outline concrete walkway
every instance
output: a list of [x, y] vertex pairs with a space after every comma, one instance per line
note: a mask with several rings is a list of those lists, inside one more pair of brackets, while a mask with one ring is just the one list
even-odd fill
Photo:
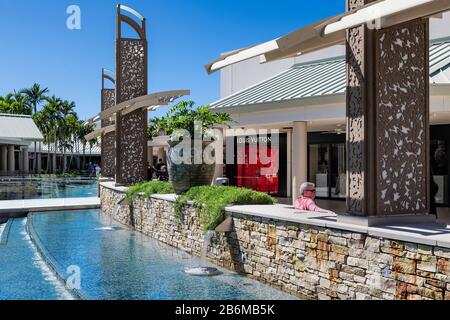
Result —
[[72, 198], [50, 199], [17, 200], [0, 201], [0, 218], [11, 217], [18, 217], [26, 215], [30, 212], [53, 211], [73, 210], [92, 209], [100, 208], [100, 198], [94, 197], [90, 198]]

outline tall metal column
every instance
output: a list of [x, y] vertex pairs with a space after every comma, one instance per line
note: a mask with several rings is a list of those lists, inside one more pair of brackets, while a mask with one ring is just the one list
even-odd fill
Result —
[[[146, 35], [146, 19], [131, 8], [118, 5], [117, 10], [116, 68], [116, 103], [118, 104], [143, 95], [147, 95], [148, 67], [148, 51]], [[147, 179], [147, 146], [148, 142], [147, 131], [147, 110], [137, 110], [123, 116], [119, 111], [116, 115], [116, 185], [128, 185]], [[127, 24], [133, 28], [138, 34], [138, 39], [122, 38], [122, 22]], [[125, 11], [132, 14], [140, 20], [140, 25], [127, 15], [122, 14]]]
[[[101, 157], [102, 165], [101, 163], [102, 172], [103, 176], [110, 178], [114, 178], [115, 174], [116, 146], [115, 148], [116, 139], [116, 135], [114, 131], [109, 133], [104, 134], [101, 139]], [[107, 70], [102, 69], [102, 80], [101, 103], [101, 111], [107, 110], [115, 105], [115, 89], [105, 88], [105, 80], [109, 80], [113, 84], [115, 85], [115, 80], [112, 75], [108, 74]], [[101, 124], [102, 128], [111, 125], [113, 121], [107, 120], [102, 120]]]
[[[421, 19], [384, 29], [378, 30], [369, 28], [365, 25], [349, 29], [347, 35], [347, 169], [347, 211], [350, 217], [368, 217], [369, 225], [395, 217], [402, 217], [427, 214], [429, 210], [429, 102], [429, 30], [428, 19]], [[347, 10], [355, 10], [373, 0], [347, 0]]]

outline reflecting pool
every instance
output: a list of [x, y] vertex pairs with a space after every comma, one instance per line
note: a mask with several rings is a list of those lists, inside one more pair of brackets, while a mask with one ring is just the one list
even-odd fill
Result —
[[90, 197], [94, 197], [98, 196], [98, 182], [94, 179], [61, 178], [35, 178], [29, 179], [7, 178], [0, 178], [0, 200], [40, 199], [55, 198], [67, 198]]
[[29, 236], [26, 229], [27, 218], [9, 220], [7, 224], [0, 224], [0, 300], [22, 300], [37, 299], [41, 300], [72, 299], [73, 297], [68, 293], [49, 268], [36, 249]]
[[[191, 299], [198, 300], [283, 299], [294, 299], [294, 297], [268, 286], [220, 268], [222, 274], [214, 277], [198, 277], [187, 274], [183, 271], [187, 268], [212, 265], [200, 259], [166, 245], [100, 216], [98, 209], [89, 211], [46, 213], [30, 215], [28, 223], [30, 231], [38, 245], [60, 273], [77, 268], [80, 272], [80, 296], [84, 299], [149, 299], [154, 300]], [[7, 269], [14, 268], [14, 264], [6, 265]]]

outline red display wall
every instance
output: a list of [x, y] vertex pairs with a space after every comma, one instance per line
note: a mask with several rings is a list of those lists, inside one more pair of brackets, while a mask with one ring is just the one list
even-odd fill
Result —
[[[238, 159], [241, 159], [241, 163], [238, 163], [238, 170], [237, 183], [238, 187], [243, 187], [262, 192], [274, 195], [279, 193], [279, 146], [268, 146], [262, 149], [262, 153], [266, 151], [267, 155], [262, 154], [258, 145], [254, 144], [246, 144], [245, 147], [238, 148]], [[252, 159], [256, 159], [255, 163], [252, 164]], [[267, 162], [271, 157], [271, 161], [267, 163]]]

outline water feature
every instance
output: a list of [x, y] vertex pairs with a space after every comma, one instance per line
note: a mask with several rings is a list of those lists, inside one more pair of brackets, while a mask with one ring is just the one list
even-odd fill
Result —
[[26, 230], [27, 218], [9, 220], [10, 227], [7, 237], [0, 245], [0, 286], [0, 300], [17, 300], [36, 299], [43, 300], [68, 299], [70, 300], [74, 298], [64, 287], [49, 268], [37, 250], [30, 238]]
[[[60, 271], [76, 265], [81, 272], [81, 297], [88, 299], [149, 299], [153, 300], [190, 299], [198, 300], [213, 299], [233, 300], [248, 299], [293, 299], [293, 297], [270, 287], [221, 268], [217, 269], [222, 273], [214, 277], [194, 277], [183, 272], [186, 267], [200, 265], [209, 268], [214, 266], [200, 259], [161, 243], [126, 227], [113, 222], [114, 232], [99, 232], [99, 228], [108, 227], [107, 221], [103, 219], [98, 210], [33, 214], [29, 218], [29, 227], [38, 238], [41, 246], [45, 247], [45, 252], [52, 256]], [[2, 270], [15, 269], [15, 263], [3, 265]], [[35, 299], [39, 299], [40, 295], [36, 294]], [[14, 281], [8, 281], [12, 286]]]
[[[206, 267], [200, 266], [198, 267], [193, 267], [185, 269], [184, 272], [190, 275], [197, 276], [216, 276], [221, 274], [221, 272], [215, 267]], [[201, 260], [204, 261], [207, 259], [207, 254], [209, 246], [210, 247], [212, 239], [216, 235], [215, 231], [210, 230], [206, 232], [203, 243], [201, 251]]]
[[92, 179], [70, 178], [0, 178], [0, 200], [40, 199], [57, 198], [95, 197], [98, 196], [98, 185], [97, 181]]

